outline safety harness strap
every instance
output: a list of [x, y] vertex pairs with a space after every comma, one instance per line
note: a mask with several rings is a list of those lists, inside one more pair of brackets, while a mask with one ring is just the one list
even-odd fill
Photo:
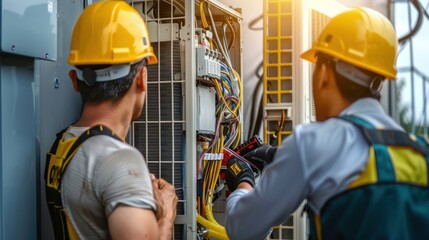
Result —
[[[72, 144], [70, 148], [65, 152], [60, 150], [60, 145], [65, 144], [64, 137], [67, 128], [57, 133], [57, 137], [52, 146], [47, 156], [44, 176], [45, 180], [46, 197], [54, 229], [55, 239], [65, 239], [63, 240], [74, 239], [76, 236], [74, 229], [69, 229], [71, 225], [67, 218], [63, 208], [61, 196], [61, 180], [72, 158], [82, 143], [93, 136], [102, 135], [106, 135], [121, 141], [123, 141], [118, 137], [108, 128], [102, 125], [98, 125], [89, 129], [78, 137]], [[53, 161], [58, 161], [60, 159], [59, 166], [53, 167], [54, 163]], [[55, 184], [51, 183], [55, 177]]]
[[46, 162], [45, 166], [44, 179], [46, 183], [47, 181], [47, 177], [49, 165], [51, 155], [53, 155], [55, 154], [58, 147], [59, 143], [63, 137], [64, 134], [67, 129], [68, 128], [65, 128], [56, 134], [56, 138], [54, 142], [51, 147], [51, 148], [46, 157]]
[[388, 130], [376, 129], [369, 123], [362, 119], [352, 115], [347, 115], [343, 116], [339, 116], [338, 118], [343, 119], [353, 124], [359, 128], [363, 135], [370, 145], [380, 144], [392, 146], [407, 146], [412, 148], [428, 157], [429, 155], [429, 149], [422, 146], [419, 142], [423, 142], [424, 140], [417, 141], [412, 139], [408, 133], [396, 130]]

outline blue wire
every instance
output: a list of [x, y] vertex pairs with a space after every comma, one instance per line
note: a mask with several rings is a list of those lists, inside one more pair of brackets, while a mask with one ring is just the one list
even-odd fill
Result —
[[228, 66], [223, 63], [223, 62], [219, 62], [221, 66], [221, 70], [223, 66], [223, 68], [229, 75], [230, 71], [229, 73], [229, 67], [226, 67]]
[[221, 80], [225, 80], [228, 84], [229, 85], [232, 92], [231, 91], [231, 95], [236, 96], [237, 96], [235, 93], [234, 88], [233, 88], [231, 80], [225, 75], [222, 75], [221, 78]]

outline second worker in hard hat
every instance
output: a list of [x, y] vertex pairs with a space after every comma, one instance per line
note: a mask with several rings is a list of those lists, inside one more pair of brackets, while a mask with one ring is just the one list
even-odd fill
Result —
[[69, 72], [74, 89], [80, 93], [83, 101], [82, 115], [76, 122], [58, 134], [57, 138], [48, 154], [45, 173], [46, 195], [56, 239], [171, 239], [176, 212], [177, 197], [173, 186], [162, 179], [151, 177], [143, 156], [139, 151], [125, 142], [131, 121], [139, 117], [144, 103], [147, 87], [147, 64], [157, 64], [157, 59], [153, 52], [145, 23], [137, 11], [124, 1], [100, 1], [89, 6], [81, 13], [74, 27], [68, 61], [75, 68]]
[[[293, 134], [283, 141], [272, 160], [267, 157], [263, 160], [267, 162], [259, 182], [255, 184], [252, 171], [247, 164], [233, 158], [228, 163], [227, 179], [229, 189], [236, 189], [227, 200], [225, 226], [230, 239], [264, 239], [272, 226], [284, 223], [303, 201], [307, 200], [310, 223], [310, 238], [318, 239], [429, 239], [429, 192], [428, 177], [429, 151], [425, 140], [409, 136], [392, 118], [385, 113], [379, 101], [381, 88], [385, 79], [393, 81], [396, 77], [397, 40], [393, 25], [381, 14], [368, 8], [354, 8], [346, 11], [336, 16], [328, 23], [311, 49], [300, 56], [315, 64], [313, 75], [312, 86], [317, 122], [296, 127]], [[246, 156], [252, 161], [252, 156]]]

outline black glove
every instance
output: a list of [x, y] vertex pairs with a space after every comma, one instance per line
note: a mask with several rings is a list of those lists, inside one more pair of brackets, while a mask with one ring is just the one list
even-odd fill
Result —
[[254, 177], [253, 172], [247, 163], [234, 157], [228, 161], [227, 165], [226, 178], [226, 182], [230, 191], [234, 191], [241, 182], [248, 182], [252, 187], [255, 185], [255, 181]]
[[262, 145], [256, 149], [249, 152], [244, 155], [243, 157], [250, 161], [252, 163], [262, 171], [264, 167], [268, 164], [272, 162], [274, 156], [276, 151], [277, 151], [277, 147], [273, 147], [269, 145], [264, 144]]

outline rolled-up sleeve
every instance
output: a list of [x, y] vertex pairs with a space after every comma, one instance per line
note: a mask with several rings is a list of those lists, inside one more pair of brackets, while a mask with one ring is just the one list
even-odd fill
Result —
[[153, 195], [151, 182], [148, 169], [144, 160], [140, 153], [136, 150], [132, 149], [123, 149], [115, 152], [103, 161], [96, 173], [95, 186], [96, 193], [99, 199], [105, 207], [105, 212], [106, 216], [110, 215], [118, 205], [125, 205], [138, 208], [153, 209], [155, 212], [157, 208]]

